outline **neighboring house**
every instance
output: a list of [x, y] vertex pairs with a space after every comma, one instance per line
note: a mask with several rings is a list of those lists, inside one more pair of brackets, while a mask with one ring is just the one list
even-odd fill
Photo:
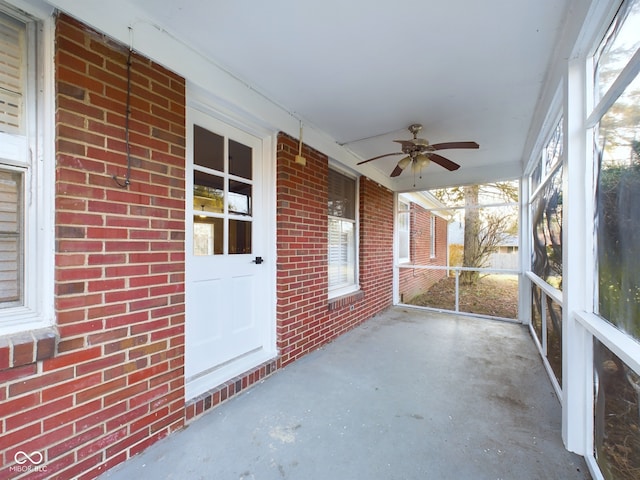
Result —
[[426, 292], [429, 288], [439, 280], [445, 277], [448, 272], [444, 269], [432, 269], [420, 267], [447, 267], [447, 255], [448, 235], [447, 230], [448, 220], [445, 216], [447, 212], [442, 204], [432, 195], [426, 192], [416, 192], [408, 194], [399, 194], [397, 219], [398, 231], [399, 291], [400, 301], [406, 303], [416, 296]]
[[504, 234], [496, 247], [496, 251], [490, 255], [487, 268], [511, 270], [518, 270], [519, 264], [519, 244], [518, 237], [515, 235]]
[[449, 245], [464, 245], [464, 226], [462, 222], [458, 221], [451, 221], [448, 225], [448, 233]]
[[[496, 247], [496, 251], [490, 255], [483, 268], [494, 269], [517, 270], [519, 267], [519, 243], [517, 235], [504, 234]], [[461, 264], [461, 257], [464, 247], [464, 224], [458, 221], [452, 221], [448, 226], [450, 259], [454, 257], [459, 258]]]

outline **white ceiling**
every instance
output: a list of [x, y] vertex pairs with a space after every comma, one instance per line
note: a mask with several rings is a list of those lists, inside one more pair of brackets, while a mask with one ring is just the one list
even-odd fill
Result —
[[[421, 135], [432, 143], [455, 141], [477, 141], [480, 150], [449, 150], [441, 154], [462, 165], [456, 173], [431, 163], [416, 184], [409, 169], [387, 185], [399, 191], [520, 176], [524, 167], [525, 144], [571, 0], [401, 0], [372, 2], [368, 0], [325, 0], [313, 2], [296, 0], [126, 0], [150, 22], [185, 43], [310, 127], [321, 131], [362, 159], [400, 150], [394, 140], [412, 137], [406, 129], [412, 122], [424, 125]], [[370, 176], [388, 176], [401, 156], [392, 156], [356, 168], [357, 158], [350, 166]]]

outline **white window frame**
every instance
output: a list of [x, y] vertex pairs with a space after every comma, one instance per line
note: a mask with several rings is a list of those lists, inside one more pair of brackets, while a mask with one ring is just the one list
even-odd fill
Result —
[[[593, 125], [617, 98], [605, 96], [596, 106], [593, 99], [593, 55], [620, 5], [621, 0], [604, 0], [585, 4], [584, 9], [585, 19], [574, 43], [566, 44], [567, 53], [559, 65], [563, 68], [557, 91], [547, 96], [547, 115], [539, 130], [539, 134], [522, 185], [529, 206], [545, 183], [542, 173], [540, 182], [534, 186], [529, 180], [540, 160], [542, 146], [547, 143], [558, 118], [563, 117], [563, 148], [562, 163], [565, 170], [563, 194], [567, 210], [563, 218], [563, 245], [572, 245], [563, 249], [563, 268], [567, 279], [561, 291], [549, 289], [544, 292], [563, 306], [563, 373], [561, 398], [562, 410], [562, 434], [565, 447], [571, 451], [585, 456], [590, 472], [594, 478], [603, 478], [593, 454], [594, 403], [593, 398], [594, 378], [592, 341], [595, 337], [632, 368], [637, 369], [640, 352], [636, 342], [594, 313], [596, 281], [595, 270], [594, 193], [595, 189], [593, 145]], [[522, 241], [521, 265], [530, 272], [530, 250], [531, 220], [529, 208], [523, 208], [522, 213], [526, 220], [521, 228], [528, 230]], [[520, 309], [529, 323], [531, 282], [521, 282]], [[610, 90], [622, 92], [623, 84], [616, 82]], [[528, 274], [526, 278], [538, 284], [539, 279]], [[621, 75], [630, 75], [633, 69], [625, 69]], [[539, 286], [546, 289], [548, 284], [540, 281]], [[634, 67], [638, 71], [640, 62]]]
[[[584, 372], [583, 382], [580, 386], [586, 393], [583, 408], [585, 412], [583, 453], [594, 478], [602, 478], [599, 465], [594, 455], [594, 438], [595, 434], [594, 415], [595, 406], [593, 397], [594, 385], [593, 350], [593, 339], [596, 339], [637, 373], [640, 372], [640, 349], [636, 340], [597, 314], [598, 292], [597, 252], [597, 235], [593, 223], [586, 223], [584, 232], [590, 248], [587, 265], [594, 266], [587, 271], [585, 286], [584, 299], [580, 308], [575, 308], [574, 317], [579, 328], [576, 333], [581, 336], [576, 341], [585, 345], [585, 353], [582, 365], [575, 365]], [[592, 54], [583, 64], [585, 90], [580, 97], [576, 98], [576, 103], [584, 98], [584, 115], [582, 137], [586, 140], [587, 150], [585, 157], [590, 164], [590, 183], [586, 185], [591, 203], [586, 205], [588, 218], [594, 218], [597, 207], [594, 194], [597, 184], [596, 172], [598, 163], [593, 147], [593, 129], [628, 86], [640, 73], [640, 53], [638, 52], [631, 58], [604, 95], [596, 104], [592, 95], [597, 87], [594, 82], [595, 55], [601, 43], [602, 37], [609, 27], [621, 2], [603, 2], [603, 11], [601, 29], [592, 46]], [[573, 331], [568, 333], [574, 337]]]
[[[411, 253], [410, 249], [411, 241], [410, 237], [411, 227], [411, 217], [410, 202], [406, 200], [400, 199], [398, 201], [398, 210], [397, 214], [398, 222], [398, 263], [409, 263], [411, 260]], [[402, 256], [403, 246], [406, 251], [406, 256]], [[402, 223], [401, 220], [402, 217], [406, 218], [406, 222]]]
[[[341, 221], [347, 221], [353, 225], [354, 238], [354, 242], [352, 254], [354, 255], [354, 262], [353, 283], [336, 285], [337, 286], [328, 285], [328, 298], [331, 299], [360, 290], [359, 279], [359, 198], [359, 183], [357, 177], [344, 171], [330, 164], [329, 169], [337, 173], [352, 179], [355, 185], [354, 192], [354, 199], [355, 219], [346, 219], [342, 217], [336, 217], [329, 215], [327, 225], [328, 231], [330, 219], [337, 219]], [[330, 262], [329, 252], [327, 250], [327, 256], [328, 267], [330, 268], [329, 262]], [[329, 243], [326, 248], [330, 248]], [[327, 232], [328, 237], [329, 239], [329, 232]], [[329, 275], [328, 284], [330, 279]]]
[[1, 161], [4, 168], [22, 170], [24, 183], [23, 198], [23, 277], [22, 282], [23, 296], [21, 305], [0, 309], [0, 335], [8, 335], [51, 326], [54, 322], [54, 259], [55, 253], [53, 232], [55, 209], [54, 184], [55, 180], [54, 147], [55, 118], [54, 57], [54, 21], [52, 8], [16, 0], [10, 3], [0, 0], [0, 11], [5, 14], [25, 23], [27, 31], [28, 79], [25, 106], [25, 115], [27, 119], [27, 141], [21, 158]]

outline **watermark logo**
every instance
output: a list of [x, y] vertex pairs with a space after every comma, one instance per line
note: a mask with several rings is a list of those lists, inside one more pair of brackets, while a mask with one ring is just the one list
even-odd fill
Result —
[[45, 471], [47, 470], [46, 465], [40, 465], [44, 462], [44, 457], [42, 453], [38, 451], [34, 451], [30, 453], [21, 450], [14, 453], [14, 460], [17, 465], [10, 466], [10, 471], [15, 472]]
[[17, 451], [14, 456], [15, 462], [21, 465], [25, 464], [25, 463], [29, 462], [34, 465], [38, 465], [43, 462], [44, 458], [41, 452], [35, 451], [30, 454], [23, 451]]

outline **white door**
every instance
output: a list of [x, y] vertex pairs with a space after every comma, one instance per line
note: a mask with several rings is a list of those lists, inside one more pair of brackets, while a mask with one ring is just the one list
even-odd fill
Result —
[[273, 356], [270, 337], [271, 307], [267, 262], [275, 260], [264, 258], [269, 243], [266, 238], [265, 217], [263, 198], [263, 140], [193, 109], [189, 109], [188, 116], [186, 185], [187, 189], [186, 268], [186, 350], [185, 354], [186, 398], [192, 398], [246, 371]]

